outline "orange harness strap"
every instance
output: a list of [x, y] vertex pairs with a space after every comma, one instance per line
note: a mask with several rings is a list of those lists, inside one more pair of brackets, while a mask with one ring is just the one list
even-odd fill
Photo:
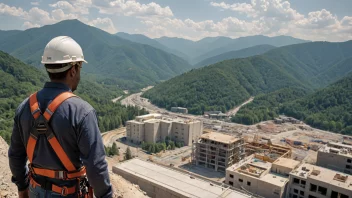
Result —
[[[62, 187], [52, 184], [51, 189], [51, 191], [55, 192], [63, 196], [64, 196], [76, 193], [76, 186], [70, 187]], [[41, 185], [36, 182], [33, 178], [30, 178], [30, 183], [33, 188], [38, 187], [36, 186], [41, 187]]]
[[[67, 170], [67, 171], [72, 172], [76, 170], [76, 169], [64, 150], [53, 133], [52, 134], [52, 135], [47, 136], [47, 138], [51, 146], [60, 160]], [[49, 122], [53, 114], [58, 107], [67, 99], [75, 96], [73, 93], [69, 92], [64, 92], [57, 96], [50, 104], [46, 110], [44, 114], [44, 116], [47, 122]], [[29, 99], [31, 111], [32, 114], [35, 119], [38, 119], [41, 114], [38, 103], [36, 95], [38, 94], [36, 93], [35, 93], [31, 95]], [[28, 140], [27, 149], [27, 153], [30, 163], [32, 163], [33, 159], [34, 150], [36, 145], [37, 139], [38, 138], [31, 134]]]
[[31, 171], [32, 170], [34, 174], [43, 176], [51, 178], [60, 179], [72, 179], [76, 178], [83, 177], [86, 175], [86, 170], [84, 166], [79, 170], [80, 171], [74, 172], [60, 171], [45, 169], [41, 168], [31, 167]]

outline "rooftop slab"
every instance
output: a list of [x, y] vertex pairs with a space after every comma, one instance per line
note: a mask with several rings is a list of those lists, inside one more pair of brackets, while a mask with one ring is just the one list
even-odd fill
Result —
[[210, 140], [223, 143], [226, 144], [234, 143], [235, 142], [239, 140], [240, 140], [240, 139], [233, 136], [223, 134], [221, 133], [211, 132], [209, 133], [203, 134], [201, 137], [201, 138]]
[[163, 187], [183, 195], [183, 196], [193, 198], [216, 198], [220, 197], [225, 198], [248, 198], [251, 196], [244, 193], [237, 191], [218, 186], [214, 184], [210, 185], [210, 183], [206, 181], [195, 178], [191, 178], [189, 175], [161, 166], [157, 165], [153, 163], [144, 161], [137, 158], [126, 161], [117, 165], [112, 168], [114, 169], [119, 169], [119, 171], [123, 171], [148, 181], [152, 183]]

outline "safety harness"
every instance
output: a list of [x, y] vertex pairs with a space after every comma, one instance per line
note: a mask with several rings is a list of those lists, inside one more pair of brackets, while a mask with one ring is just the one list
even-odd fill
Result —
[[[29, 98], [30, 109], [35, 121], [28, 140], [26, 151], [30, 164], [28, 165], [30, 172], [30, 184], [34, 187], [38, 186], [44, 189], [58, 193], [64, 196], [77, 193], [78, 197], [93, 197], [93, 191], [88, 182], [86, 175], [86, 170], [83, 165], [80, 169], [76, 169], [57, 139], [49, 123], [52, 116], [60, 105], [69, 98], [77, 96], [70, 92], [64, 92], [60, 94], [49, 104], [44, 113], [41, 112], [39, 106], [37, 99], [37, 93], [32, 94]], [[39, 135], [44, 135], [66, 170], [53, 170], [35, 167], [33, 164], [33, 156], [37, 141]], [[58, 186], [46, 180], [42, 182], [33, 178], [37, 175], [60, 180], [76, 180], [77, 184], [71, 187], [63, 186]]]

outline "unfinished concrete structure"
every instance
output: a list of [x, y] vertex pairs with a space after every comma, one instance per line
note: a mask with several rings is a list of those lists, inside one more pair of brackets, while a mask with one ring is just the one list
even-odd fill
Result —
[[154, 143], [164, 141], [166, 137], [168, 137], [173, 140], [177, 142], [182, 142], [186, 146], [191, 145], [193, 141], [198, 140], [202, 133], [203, 129], [203, 122], [195, 120], [168, 119], [162, 118], [160, 114], [147, 114], [149, 115], [139, 116], [134, 120], [128, 121], [126, 124], [126, 139], [132, 142], [139, 144], [143, 142]]
[[285, 197], [289, 173], [298, 166], [300, 162], [291, 159], [285, 158], [279, 158], [272, 163], [268, 161], [259, 160], [254, 154], [226, 169], [226, 174], [225, 183], [240, 189], [245, 189], [250, 192], [264, 197], [271, 198], [280, 198]]
[[204, 166], [215, 169], [216, 171], [225, 172], [226, 168], [239, 161], [244, 158], [245, 153], [243, 147], [244, 142], [243, 138], [236, 138], [236, 137], [214, 132], [210, 132], [212, 133], [207, 133], [202, 135], [198, 141], [194, 143], [192, 153], [193, 156], [192, 159], [195, 164]]
[[334, 170], [346, 173], [351, 175], [352, 173], [352, 146], [344, 144], [338, 143], [329, 142], [328, 144], [318, 150], [317, 160], [316, 165]]
[[226, 187], [213, 184], [174, 170], [172, 169], [149, 162], [143, 161], [135, 157], [134, 159], [123, 162], [112, 168], [114, 173], [119, 174], [127, 180], [135, 184], [139, 185], [140, 188], [147, 193], [147, 195], [153, 198], [250, 198], [251, 196], [244, 192], [236, 191]]
[[290, 173], [288, 189], [286, 197], [291, 198], [352, 198], [352, 180], [351, 176], [346, 174], [325, 168], [309, 164], [302, 164], [296, 169]]

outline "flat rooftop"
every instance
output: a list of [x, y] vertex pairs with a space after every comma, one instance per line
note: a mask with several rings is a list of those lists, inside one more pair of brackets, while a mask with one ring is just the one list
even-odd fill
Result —
[[233, 143], [240, 140], [240, 139], [233, 136], [223, 134], [221, 133], [212, 132], [204, 134], [199, 138], [206, 139], [227, 144]]
[[299, 178], [307, 179], [308, 178], [332, 185], [352, 191], [352, 176], [341, 172], [335, 171], [325, 168], [309, 164], [303, 164], [289, 174]]
[[281, 158], [277, 159], [274, 163], [273, 161], [273, 166], [274, 164], [276, 165], [289, 168], [291, 169], [295, 169], [300, 163], [301, 162], [292, 159], [286, 158]]
[[163, 115], [159, 114], [147, 114], [145, 115], [138, 116], [135, 118], [140, 119], [152, 117], [160, 117]]
[[156, 123], [162, 121], [159, 119], [148, 119], [150, 120], [145, 120], [144, 123]]
[[126, 122], [137, 124], [143, 124], [145, 123], [134, 120], [130, 120]]
[[250, 198], [251, 196], [241, 192], [228, 189], [215, 185], [217, 184], [212, 185], [211, 186], [209, 182], [195, 178], [193, 180], [189, 175], [161, 166], [157, 165], [153, 163], [144, 161], [137, 158], [135, 158], [119, 164], [113, 168], [128, 173], [157, 185], [161, 186], [170, 190], [191, 198], [216, 198], [220, 197], [225, 198]]
[[260, 180], [271, 184], [281, 188], [282, 186], [283, 188], [288, 181], [289, 181], [288, 177], [285, 177], [281, 175], [273, 173], [269, 173], [264, 176], [260, 178]]

